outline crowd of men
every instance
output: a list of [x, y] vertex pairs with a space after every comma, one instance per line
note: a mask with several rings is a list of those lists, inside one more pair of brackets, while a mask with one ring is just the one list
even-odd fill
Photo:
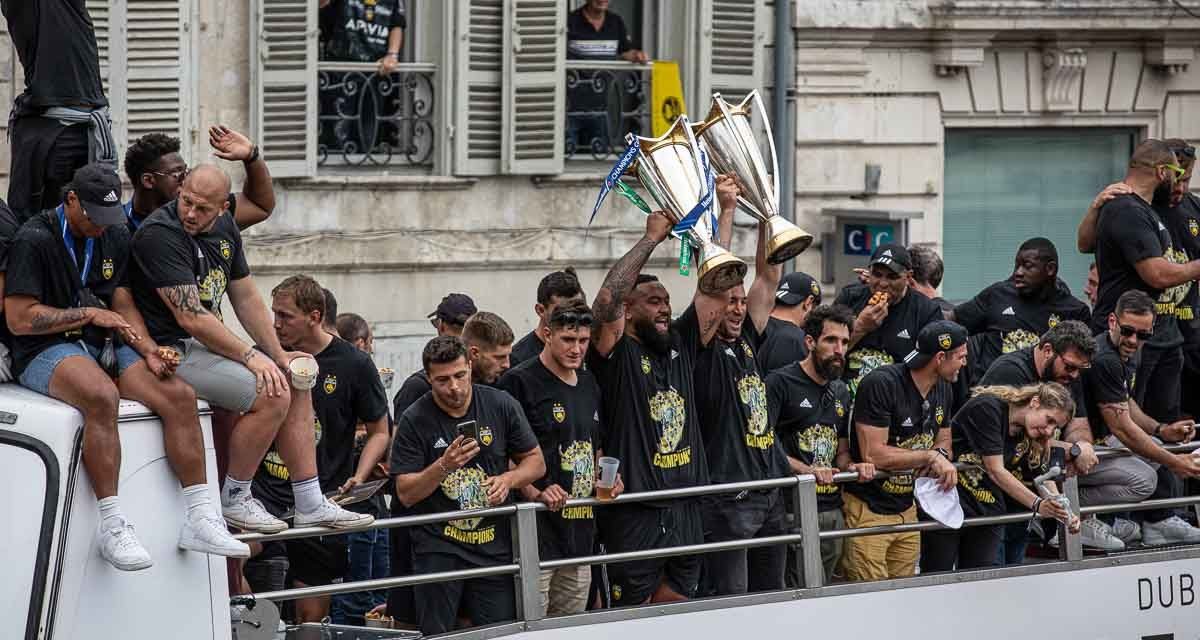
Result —
[[[37, 46], [41, 34], [91, 28], [82, 2], [1, 3], [27, 74], [15, 114], [9, 206], [0, 207], [0, 282], [4, 303], [0, 376], [76, 407], [84, 417], [82, 460], [99, 506], [98, 552], [117, 569], [136, 572], [154, 563], [120, 506], [118, 399], [138, 400], [161, 416], [166, 452], [186, 498], [179, 548], [245, 560], [237, 568], [252, 591], [506, 564], [512, 559], [511, 529], [503, 518], [485, 516], [346, 535], [388, 509], [397, 516], [477, 509], [520, 501], [539, 502], [538, 541], [542, 560], [775, 536], [795, 530], [800, 516], [778, 488], [583, 507], [567, 501], [596, 496], [602, 456], [620, 461], [609, 496], [806, 475], [816, 478], [820, 529], [872, 527], [927, 519], [913, 493], [922, 478], [957, 496], [967, 517], [1030, 512], [1034, 522], [1060, 522], [1094, 549], [1200, 542], [1200, 530], [1171, 509], [1079, 520], [1056, 499], [1056, 483], [1033, 484], [1057, 455], [1079, 480], [1082, 507], [1183, 496], [1200, 463], [1163, 445], [1193, 440], [1195, 400], [1180, 382], [1197, 371], [1200, 258], [1200, 201], [1188, 191], [1196, 149], [1182, 140], [1147, 140], [1135, 148], [1125, 178], [1100, 193], [1079, 224], [1079, 249], [1096, 254], [1096, 282], [1084, 304], [1058, 276], [1058, 248], [1042, 237], [1017, 247], [1012, 274], [958, 306], [935, 297], [945, 269], [928, 246], [879, 245], [856, 283], [827, 305], [818, 279], [768, 263], [766, 231], [760, 227], [753, 281], [723, 291], [697, 287], [679, 315], [666, 286], [644, 266], [673, 228], [665, 214], [649, 214], [643, 237], [614, 264], [590, 300], [571, 268], [546, 274], [532, 295], [538, 323], [518, 341], [507, 322], [461, 293], [448, 293], [429, 317], [438, 335], [423, 348], [421, 369], [406, 377], [389, 405], [366, 319], [337, 312], [335, 296], [305, 274], [285, 278], [264, 301], [251, 276], [240, 231], [271, 216], [276, 202], [267, 164], [251, 139], [220, 125], [208, 130], [215, 156], [242, 165], [247, 179], [239, 193], [218, 165], [186, 166], [177, 139], [150, 133], [129, 146], [122, 162], [133, 196], [124, 202], [97, 68], [85, 63], [96, 51]], [[548, 570], [541, 573], [541, 607], [549, 614], [804, 586], [797, 548], [769, 545], [714, 553]], [[1023, 562], [1029, 541], [1056, 546], [1059, 528], [1017, 524], [925, 533], [905, 532], [822, 542], [824, 580], [864, 580]], [[344, 598], [299, 599], [288, 615], [300, 621], [361, 619], [370, 610], [431, 634], [508, 620], [515, 615], [515, 590], [509, 577], [482, 577]], [[236, 426], [219, 455], [225, 470], [216, 503], [205, 470], [197, 398], [223, 411]], [[716, 243], [728, 248], [739, 190], [734, 176], [716, 178]], [[246, 545], [229, 530], [276, 534], [290, 527], [328, 527], [325, 537]], [[383, 495], [348, 510], [326, 496], [349, 494], [375, 478], [388, 478]], [[231, 330], [221, 311], [226, 298], [250, 343]], [[1133, 456], [1097, 458], [1097, 449], [1124, 446]], [[79, 63], [75, 78], [38, 73]], [[855, 482], [834, 483], [837, 472], [854, 472]]]

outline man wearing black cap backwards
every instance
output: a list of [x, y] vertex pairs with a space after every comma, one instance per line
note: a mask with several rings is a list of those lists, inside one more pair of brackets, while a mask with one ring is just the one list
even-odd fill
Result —
[[[954, 490], [958, 474], [950, 459], [950, 410], [953, 399], [952, 386], [966, 362], [967, 331], [952, 321], [939, 320], [926, 325], [918, 334], [915, 348], [902, 362], [877, 368], [862, 380], [853, 410], [854, 432], [850, 439], [852, 460], [869, 463], [884, 471], [916, 470], [919, 475], [935, 477], [943, 490]], [[844, 508], [847, 528], [858, 528], [916, 522], [917, 518], [913, 497], [914, 474], [906, 473], [868, 483], [845, 485]], [[920, 533], [897, 533], [847, 539], [842, 563], [847, 578], [855, 581], [876, 580], [913, 575], [920, 548]]]
[[188, 507], [186, 523], [178, 541], [181, 548], [229, 556], [248, 557], [249, 547], [231, 538], [211, 502], [205, 472], [202, 437], [192, 388], [173, 375], [173, 367], [161, 359], [132, 298], [126, 274], [130, 243], [120, 199], [121, 181], [112, 170], [96, 163], [79, 168], [67, 186], [63, 204], [32, 217], [19, 231], [13, 244], [7, 279], [6, 316], [13, 333], [16, 371], [23, 386], [66, 402], [84, 414], [83, 463], [99, 503], [100, 515], [99, 546], [102, 557], [119, 569], [129, 571], [147, 568], [153, 563], [121, 511], [117, 495], [121, 453], [117, 425], [119, 396], [137, 400], [161, 416], [168, 459], [180, 480]]
[[885, 244], [878, 247], [872, 255], [866, 279], [867, 288], [850, 287], [840, 291], [835, 303], [847, 305], [856, 313], [856, 319], [852, 332], [845, 376], [853, 396], [864, 376], [877, 367], [897, 362], [912, 350], [916, 337], [924, 326], [943, 317], [937, 304], [909, 287], [912, 265], [910, 254], [904, 246], [897, 244]]
[[809, 312], [822, 302], [822, 293], [819, 283], [811, 276], [802, 272], [793, 272], [783, 277], [775, 293], [774, 307], [768, 319], [758, 352], [758, 364], [765, 374], [790, 364], [800, 362], [806, 358], [805, 333], [802, 328]]

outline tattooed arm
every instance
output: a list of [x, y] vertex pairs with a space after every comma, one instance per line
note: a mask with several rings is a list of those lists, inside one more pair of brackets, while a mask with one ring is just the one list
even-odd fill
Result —
[[202, 305], [197, 284], [184, 284], [157, 288], [157, 292], [182, 328], [212, 352], [238, 362], [246, 362], [253, 352], [251, 347], [235, 335], [215, 316]]
[[42, 304], [33, 296], [15, 295], [5, 298], [5, 315], [10, 331], [15, 335], [41, 335], [61, 333], [79, 329], [91, 323], [91, 314], [99, 309], [85, 308], [77, 308], [61, 309]]
[[1103, 419], [1110, 430], [1117, 438], [1123, 444], [1136, 454], [1148, 460], [1171, 466], [1175, 464], [1173, 455], [1154, 442], [1147, 431], [1135, 422], [1131, 410], [1137, 403], [1130, 399], [1124, 402], [1100, 404], [1099, 409]]
[[594, 349], [601, 355], [607, 357], [615, 347], [624, 332], [625, 319], [624, 306], [627, 297], [634, 287], [637, 277], [655, 248], [668, 236], [672, 225], [664, 214], [656, 212], [647, 217], [646, 234], [609, 271], [593, 302], [593, 313], [599, 325], [593, 340]]

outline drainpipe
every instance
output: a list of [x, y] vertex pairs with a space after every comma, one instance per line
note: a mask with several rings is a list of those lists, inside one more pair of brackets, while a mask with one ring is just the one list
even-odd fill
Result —
[[[792, 0], [776, 0], [774, 16], [775, 39], [774, 58], [773, 134], [776, 145], [780, 190], [779, 214], [786, 219], [794, 222], [794, 171], [795, 145], [792, 132], [794, 128], [790, 106], [793, 101], [792, 90], [795, 70], [794, 53], [794, 35], [791, 27], [792, 13]], [[793, 270], [793, 264], [789, 262], [784, 265], [785, 273]]]

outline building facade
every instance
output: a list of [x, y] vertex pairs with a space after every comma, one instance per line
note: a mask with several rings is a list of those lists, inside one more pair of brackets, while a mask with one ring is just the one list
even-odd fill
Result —
[[[322, 60], [316, 0], [89, 0], [119, 142], [156, 130], [180, 135], [190, 163], [211, 158], [204, 129], [217, 121], [248, 132], [260, 143], [276, 178], [278, 205], [274, 217], [246, 233], [248, 255], [263, 293], [288, 274], [308, 272], [337, 294], [342, 311], [359, 312], [375, 326], [379, 364], [404, 372], [419, 367], [419, 349], [433, 332], [425, 317], [445, 293], [459, 290], [509, 320], [518, 336], [534, 325], [534, 288], [545, 271], [574, 264], [590, 296], [610, 264], [639, 237], [643, 219], [629, 203], [612, 197], [589, 229], [587, 222], [601, 181], [631, 128], [649, 136], [650, 65], [567, 61], [565, 21], [579, 0], [408, 0], [403, 65], [384, 82], [375, 76], [373, 64]], [[793, 0], [613, 0], [636, 44], [654, 59], [678, 61], [687, 112], [703, 118], [713, 91], [737, 98], [758, 87], [769, 109], [774, 92], [775, 7], [786, 6], [794, 63], [790, 91], [790, 136], [776, 143], [793, 161], [791, 199], [797, 222], [820, 239], [794, 266], [841, 285], [873, 243], [892, 237], [931, 244], [946, 255], [946, 297], [962, 298], [1008, 273], [1017, 243], [1034, 235], [1051, 237], [1064, 255], [1064, 279], [1078, 289], [1087, 262], [1073, 251], [1074, 225], [1096, 191], [1121, 176], [1131, 145], [1144, 136], [1200, 138], [1188, 117], [1200, 104], [1200, 65], [1193, 65], [1200, 20], [1158, 0]], [[691, 277], [677, 273], [678, 244], [670, 241], [653, 258], [682, 310], [692, 295]], [[22, 78], [10, 45], [0, 48], [0, 101], [9, 101]], [[754, 229], [739, 224], [734, 250], [748, 258], [753, 251]], [[603, 116], [585, 111], [577, 97], [588, 90], [599, 96]], [[590, 133], [578, 135], [579, 122], [596, 122]]]

